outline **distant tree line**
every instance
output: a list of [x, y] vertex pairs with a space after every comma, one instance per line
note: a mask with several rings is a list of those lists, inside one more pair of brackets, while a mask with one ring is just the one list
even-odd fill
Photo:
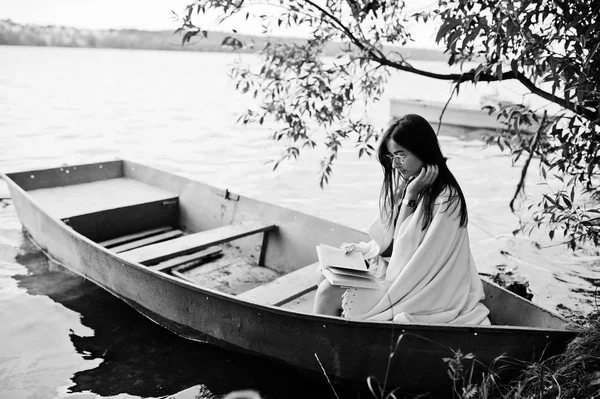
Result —
[[20, 25], [9, 20], [2, 20], [0, 24], [0, 45], [41, 46], [107, 48], [167, 50], [206, 51], [227, 51], [221, 45], [222, 40], [225, 35], [214, 31], [212, 39], [198, 44], [193, 43], [188, 46], [182, 46], [179, 34], [175, 35], [170, 30], [160, 31], [147, 31], [130, 29], [116, 30], [99, 30], [79, 29], [61, 26]]
[[[104, 48], [182, 51], [229, 52], [235, 48], [235, 44], [228, 41], [230, 34], [222, 32], [210, 32], [207, 38], [197, 38], [188, 41], [182, 46], [183, 32], [175, 32], [170, 30], [152, 31], [129, 29], [116, 29], [101, 30], [79, 29], [70, 27], [49, 25], [45, 26], [19, 24], [9, 20], [0, 20], [0, 45]], [[236, 35], [247, 43], [251, 43], [242, 50], [236, 48], [236, 52], [244, 52], [249, 53], [258, 52], [270, 41], [282, 41], [293, 44], [303, 45], [307, 40], [290, 38], [271, 38], [247, 35]], [[439, 51], [435, 50], [414, 48], [405, 50], [408, 58], [427, 60], [442, 60], [445, 56]], [[339, 44], [330, 43], [324, 54], [332, 56], [337, 55], [341, 50]]]

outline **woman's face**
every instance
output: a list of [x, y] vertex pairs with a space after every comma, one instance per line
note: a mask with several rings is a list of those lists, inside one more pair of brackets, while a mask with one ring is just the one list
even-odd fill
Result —
[[414, 177], [419, 174], [424, 164], [419, 158], [404, 147], [396, 143], [393, 139], [389, 139], [386, 145], [388, 151], [393, 158], [392, 163], [392, 167], [398, 171], [405, 179]]

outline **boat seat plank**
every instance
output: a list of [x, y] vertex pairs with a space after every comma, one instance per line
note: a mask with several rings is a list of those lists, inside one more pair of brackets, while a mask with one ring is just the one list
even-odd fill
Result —
[[237, 296], [237, 298], [266, 305], [276, 306], [280, 306], [296, 299], [317, 288], [318, 273], [316, 272], [317, 263], [314, 263], [280, 277], [265, 284], [256, 287]]
[[164, 233], [148, 237], [138, 240], [117, 246], [109, 249], [117, 253], [122, 253], [126, 251], [132, 251], [132, 250], [158, 243], [163, 242], [167, 240], [176, 239], [182, 236], [183, 232], [179, 230], [173, 230]]
[[156, 271], [162, 271], [173, 268], [178, 267], [184, 267], [191, 266], [194, 264], [199, 263], [206, 259], [221, 253], [222, 249], [216, 246], [213, 246], [203, 250], [186, 255], [181, 256], [170, 259], [152, 266], [148, 266], [148, 270], [149, 269]]
[[177, 199], [178, 195], [133, 179], [123, 177], [78, 184], [32, 190], [28, 192], [39, 205], [43, 209], [54, 217], [61, 219], [70, 218], [76, 216], [153, 202], [162, 201], [172, 201]]
[[164, 226], [166, 227], [162, 227], [146, 230], [141, 232], [130, 234], [101, 242], [97, 243], [102, 246], [107, 248], [112, 247], [145, 238], [151, 236], [157, 235], [163, 233], [173, 230], [173, 228], [169, 226]]
[[171, 240], [135, 249], [122, 255], [123, 259], [131, 262], [146, 263], [159, 262], [163, 260], [197, 251], [226, 242], [254, 234], [274, 230], [278, 227], [272, 224], [259, 221], [245, 221], [216, 228], [188, 235]]
[[315, 289], [291, 301], [281, 305], [281, 308], [298, 312], [307, 313], [313, 313], [316, 294], [317, 289]]

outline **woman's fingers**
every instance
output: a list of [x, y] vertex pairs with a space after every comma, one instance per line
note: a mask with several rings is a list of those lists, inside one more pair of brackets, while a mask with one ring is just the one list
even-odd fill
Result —
[[430, 185], [434, 182], [438, 175], [439, 170], [437, 165], [430, 165], [427, 167], [426, 178], [426, 182]]
[[356, 244], [354, 243], [343, 243], [342, 242], [341, 249], [345, 251], [346, 255], [352, 252], [359, 252], [364, 255], [365, 255], [370, 251], [370, 247], [369, 243], [361, 242]]
[[341, 249], [345, 251], [346, 255], [347, 254], [356, 250], [356, 244], [350, 243], [342, 243], [341, 248]]
[[420, 172], [414, 180], [410, 183], [409, 190], [415, 194], [419, 193], [422, 190], [430, 186], [434, 183], [437, 178], [439, 173], [439, 169], [437, 165], [424, 165]]
[[430, 185], [434, 182], [437, 177], [438, 173], [438, 166], [436, 165], [425, 165], [422, 170], [423, 176], [422, 182], [426, 184], [426, 185]]

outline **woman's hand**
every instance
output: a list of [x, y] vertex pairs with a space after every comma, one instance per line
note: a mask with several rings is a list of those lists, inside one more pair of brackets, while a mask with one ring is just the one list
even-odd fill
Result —
[[367, 243], [363, 242], [357, 244], [353, 243], [342, 243], [341, 248], [347, 254], [354, 251], [357, 251], [365, 255], [369, 252], [369, 247]]
[[409, 184], [407, 188], [405, 196], [409, 198], [413, 198], [417, 197], [420, 192], [433, 184], [433, 182], [438, 178], [439, 169], [437, 165], [424, 165], [421, 170], [419, 174]]

